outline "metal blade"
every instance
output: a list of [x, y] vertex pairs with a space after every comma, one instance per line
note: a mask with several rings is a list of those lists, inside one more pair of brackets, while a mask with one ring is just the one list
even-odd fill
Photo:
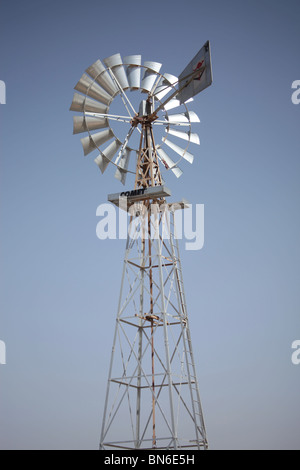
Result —
[[105, 118], [98, 118], [86, 116], [73, 116], [73, 134], [76, 134], [86, 132], [89, 130], [95, 130], [103, 128], [108, 128], [109, 126], [108, 120]]
[[156, 80], [158, 76], [157, 73], [160, 71], [162, 64], [154, 62], [153, 62], [148, 61], [144, 62], [144, 67], [146, 67], [142, 80], [141, 87], [143, 90], [143, 92], [149, 92], [151, 91]]
[[170, 129], [165, 131], [170, 133], [169, 134], [184, 140], [200, 145], [200, 140], [198, 134], [190, 132], [179, 131], [174, 129]]
[[104, 64], [105, 62], [106, 66], [112, 70], [113, 74], [116, 78], [123, 90], [129, 89], [129, 85], [124, 67], [123, 66], [123, 62], [120, 54], [119, 53], [104, 59]]
[[108, 94], [105, 90], [96, 83], [86, 74], [83, 74], [83, 75], [75, 87], [76, 90], [88, 95], [89, 96], [99, 101], [108, 106], [111, 102], [112, 100], [112, 96]]
[[[168, 111], [169, 110], [173, 109], [182, 105], [180, 101], [176, 99], [171, 99], [164, 107], [164, 109]], [[186, 103], [193, 101], [193, 98], [189, 99], [191, 100], [186, 101]]]
[[192, 122], [197, 123], [195, 122], [199, 123], [200, 121], [199, 117], [195, 113], [191, 111], [192, 112], [188, 112], [171, 115], [165, 116], [165, 120], [166, 119], [171, 123], [185, 123], [188, 125]]
[[99, 147], [101, 145], [112, 138], [114, 135], [111, 129], [108, 129], [86, 137], [81, 139], [82, 144], [84, 152], [84, 156], [88, 154]]
[[167, 139], [165, 140], [165, 144], [169, 147], [186, 160], [190, 163], [192, 164], [194, 159], [194, 156], [190, 153], [185, 150]]
[[103, 174], [111, 160], [122, 144], [118, 139], [115, 139], [95, 160], [96, 163], [100, 169], [102, 173]]
[[131, 90], [135, 90], [140, 88], [141, 76], [141, 55], [132, 55], [124, 58], [124, 62], [127, 66], [126, 71], [128, 82], [131, 89]]
[[172, 75], [166, 73], [161, 78], [159, 83], [155, 91], [154, 95], [157, 100], [160, 100], [165, 96], [171, 91], [174, 89], [169, 85], [173, 85], [178, 82], [178, 78], [173, 75]]
[[89, 75], [100, 84], [109, 95], [114, 96], [118, 91], [108, 72], [100, 60], [98, 60], [85, 71]]
[[114, 176], [117, 179], [124, 185], [126, 180], [127, 172], [128, 167], [130, 158], [131, 150], [130, 150], [126, 148], [123, 153], [120, 160], [116, 171]]
[[178, 167], [163, 149], [159, 148], [157, 151], [159, 156], [166, 168], [171, 170], [175, 175], [178, 179], [183, 173], [182, 170]]
[[108, 107], [88, 97], [82, 95], [78, 93], [74, 93], [74, 95], [72, 103], [70, 109], [72, 111], [78, 111], [83, 112], [85, 111], [106, 114], [108, 110]]

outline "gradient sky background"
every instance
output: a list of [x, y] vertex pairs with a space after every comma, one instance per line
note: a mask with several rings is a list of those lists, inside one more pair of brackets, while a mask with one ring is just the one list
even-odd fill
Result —
[[90, 156], [84, 159], [79, 136], [72, 136], [72, 115], [69, 111], [74, 86], [86, 68], [97, 60], [118, 52], [123, 55], [142, 54], [143, 60], [161, 61], [164, 72], [179, 74], [207, 40], [211, 40], [214, 84], [196, 98], [192, 108], [202, 119], [198, 129], [201, 141], [193, 167], [185, 162], [183, 177], [176, 182], [172, 174], [166, 174], [167, 185], [172, 188], [175, 201], [184, 197], [194, 204], [205, 203], [205, 247], [196, 252], [181, 250], [185, 284], [204, 413], [211, 449], [300, 449], [300, 366], [291, 365], [292, 342], [300, 337], [300, 252], [299, 248], [300, 158], [300, 106], [291, 104], [292, 82], [300, 79], [299, 1], [211, 1], [194, 0], [107, 2], [100, 0], [21, 1], [0, 0], [0, 79], [6, 82], [8, 104], [0, 106], [0, 229], [1, 289], [0, 338], [7, 346], [7, 365], [0, 367], [0, 449], [97, 449], [125, 246], [125, 241], [99, 241], [96, 236], [96, 207], [106, 201], [107, 194], [121, 191], [122, 187], [109, 173], [102, 176]]

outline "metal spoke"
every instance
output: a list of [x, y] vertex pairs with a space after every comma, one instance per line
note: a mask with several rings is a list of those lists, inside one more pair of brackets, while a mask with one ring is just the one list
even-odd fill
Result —
[[130, 117], [132, 117], [132, 115], [130, 112], [126, 103], [127, 100], [127, 102], [131, 108], [135, 116], [137, 114], [134, 108], [126, 94], [122, 87], [118, 81], [112, 70], [113, 69], [109, 69], [110, 74], [111, 72], [112, 77], [116, 84], [121, 94], [121, 97], [125, 107]]
[[93, 117], [97, 117], [101, 118], [101, 117], [113, 120], [122, 122], [129, 123], [131, 122], [131, 118], [127, 116], [115, 115], [100, 113], [85, 112], [85, 115]]

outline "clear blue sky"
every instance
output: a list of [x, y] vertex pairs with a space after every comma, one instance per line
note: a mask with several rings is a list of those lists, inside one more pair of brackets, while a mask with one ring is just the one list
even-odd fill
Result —
[[172, 188], [175, 201], [184, 197], [193, 203], [205, 203], [205, 247], [197, 252], [182, 251], [182, 261], [205, 419], [211, 449], [300, 448], [300, 367], [291, 364], [291, 343], [300, 337], [300, 300], [299, 295], [300, 107], [291, 103], [291, 82], [300, 79], [299, 1], [201, 1], [141, 1], [63, 0], [2, 0], [0, 7], [0, 79], [6, 81], [7, 105], [0, 105], [0, 251], [1, 266], [0, 337], [7, 345], [7, 366], [0, 366], [0, 449], [97, 449], [125, 241], [99, 241], [96, 236], [96, 207], [106, 201], [107, 194], [120, 191], [122, 186], [110, 174], [102, 176], [91, 158], [83, 157], [79, 136], [72, 136], [72, 116], [69, 111], [74, 86], [86, 68], [96, 60], [120, 52], [123, 56], [141, 53], [144, 59], [162, 62], [164, 72], [179, 74], [208, 38], [211, 42], [214, 84], [197, 97], [192, 108], [200, 117], [199, 131], [201, 142], [194, 165], [183, 164], [184, 174], [180, 181], [167, 174], [167, 184]]

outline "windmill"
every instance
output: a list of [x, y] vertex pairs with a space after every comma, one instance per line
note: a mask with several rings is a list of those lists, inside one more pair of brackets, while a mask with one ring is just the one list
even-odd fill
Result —
[[172, 192], [165, 186], [161, 169], [171, 172], [178, 178], [182, 176], [181, 161], [193, 162], [194, 157], [189, 148], [201, 144], [198, 135], [192, 131], [192, 124], [200, 122], [198, 116], [186, 107], [195, 95], [210, 85], [212, 81], [209, 41], [207, 42], [178, 78], [168, 73], [161, 73], [162, 63], [143, 61], [141, 55], [132, 55], [122, 58], [120, 54], [113, 55], [90, 66], [79, 80], [70, 109], [78, 113], [74, 117], [74, 134], [85, 133], [81, 140], [85, 156], [97, 151], [95, 161], [103, 174], [109, 167], [114, 167], [114, 175], [123, 185], [127, 184], [127, 175], [134, 177], [134, 187], [117, 194], [108, 195], [108, 200], [131, 214], [129, 224], [107, 387], [99, 449], [207, 449], [208, 445], [202, 411], [185, 296], [181, 262], [175, 227], [175, 212], [186, 208], [184, 203], [173, 204], [166, 201]]

